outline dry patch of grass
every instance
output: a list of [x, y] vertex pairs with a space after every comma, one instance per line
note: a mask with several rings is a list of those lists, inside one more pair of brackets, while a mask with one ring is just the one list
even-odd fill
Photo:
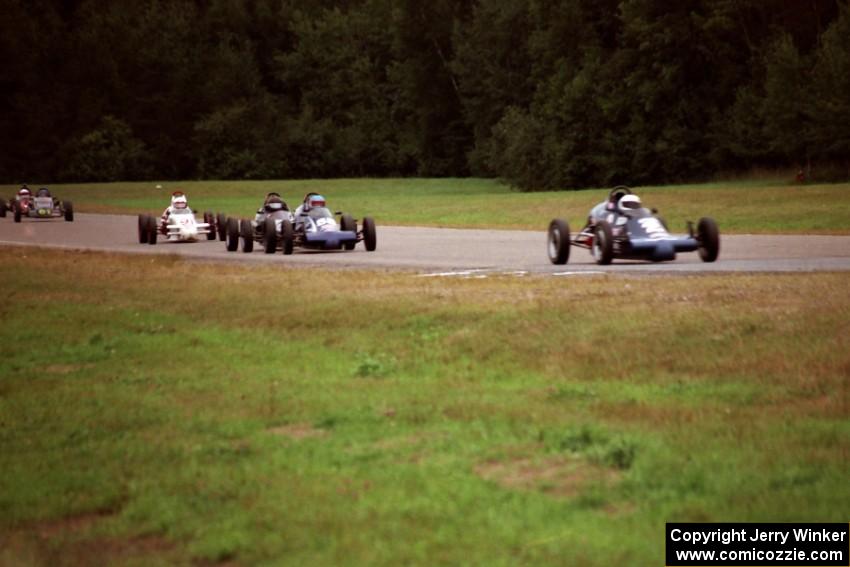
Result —
[[117, 517], [116, 511], [100, 511], [69, 516], [62, 518], [35, 522], [11, 531], [0, 537], [0, 565], [20, 565], [25, 564], [67, 566], [90, 565], [96, 563], [100, 565], [158, 562], [174, 557], [179, 547], [161, 535], [148, 534], [125, 537], [109, 536], [109, 523]]
[[477, 464], [474, 469], [475, 473], [483, 479], [498, 484], [504, 488], [514, 490], [537, 491], [559, 498], [575, 498], [585, 489], [592, 485], [611, 488], [621, 479], [621, 472], [588, 462], [580, 457], [568, 455], [550, 455], [542, 457], [516, 457], [506, 460], [495, 460]]

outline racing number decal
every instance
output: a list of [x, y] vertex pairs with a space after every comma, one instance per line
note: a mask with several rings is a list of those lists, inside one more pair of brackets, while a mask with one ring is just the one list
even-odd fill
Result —
[[646, 217], [637, 220], [646, 233], [649, 238], [658, 239], [665, 238], [668, 234], [666, 230], [657, 218], [653, 217]]
[[315, 220], [315, 223], [318, 231], [322, 232], [326, 232], [333, 231], [335, 227], [335, 221], [330, 218], [320, 218]]

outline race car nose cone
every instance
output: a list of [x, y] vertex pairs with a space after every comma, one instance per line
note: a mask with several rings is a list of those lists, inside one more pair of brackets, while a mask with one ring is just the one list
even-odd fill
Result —
[[656, 262], [674, 260], [676, 255], [674, 246], [672, 242], [663, 240], [657, 242], [653, 253], [651, 257], [651, 260]]

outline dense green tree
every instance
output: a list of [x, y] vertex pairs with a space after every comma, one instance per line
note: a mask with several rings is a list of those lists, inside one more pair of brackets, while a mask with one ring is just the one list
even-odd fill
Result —
[[117, 181], [129, 179], [141, 179], [151, 174], [149, 157], [143, 143], [134, 136], [129, 126], [121, 120], [111, 116], [105, 116], [97, 128], [70, 143], [64, 155], [64, 169], [60, 172], [63, 178], [74, 180], [99, 181]]
[[807, 135], [811, 153], [828, 163], [834, 164], [837, 168], [832, 173], [815, 171], [815, 176], [831, 180], [838, 179], [845, 180], [850, 179], [850, 41], [850, 7], [845, 5], [842, 9], [840, 16], [823, 35], [820, 46], [816, 53], [816, 61], [811, 78], [811, 85], [807, 92], [809, 113], [811, 121]]

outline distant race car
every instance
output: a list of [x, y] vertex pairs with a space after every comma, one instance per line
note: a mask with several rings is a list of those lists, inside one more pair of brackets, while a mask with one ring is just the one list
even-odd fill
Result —
[[644, 208], [636, 195], [627, 186], [618, 186], [610, 191], [608, 199], [593, 208], [584, 227], [575, 237], [571, 237], [568, 223], [562, 219], [553, 219], [548, 228], [547, 250], [550, 261], [554, 264], [567, 264], [572, 246], [589, 249], [598, 264], [610, 264], [613, 259], [642, 260], [657, 262], [675, 260], [677, 253], [697, 251], [704, 262], [714, 262], [719, 256], [719, 230], [714, 220], [708, 217], [701, 218], [695, 228], [690, 220], [687, 224], [688, 235], [671, 235], [663, 219], [657, 215], [657, 210]]
[[173, 211], [166, 222], [160, 222], [155, 215], [143, 214], [138, 216], [138, 239], [141, 244], [155, 245], [159, 235], [165, 236], [167, 242], [196, 242], [201, 239], [212, 240], [216, 239], [216, 217], [210, 212], [204, 212], [204, 222], [198, 222], [192, 210], [188, 208]]
[[[254, 221], [243, 220], [238, 224], [235, 218], [228, 221], [227, 236], [227, 250], [236, 251], [238, 240], [241, 236], [243, 253], [252, 251], [254, 241], [262, 241], [265, 253], [273, 253], [280, 248], [285, 255], [292, 254], [295, 247], [300, 247], [319, 250], [353, 250], [358, 242], [363, 242], [367, 251], [374, 251], [376, 247], [376, 227], [372, 217], [363, 217], [362, 230], [358, 230], [357, 221], [349, 215], [340, 212], [332, 213], [325, 205], [324, 198], [316, 194], [308, 194], [304, 202], [293, 214], [288, 211], [277, 211], [260, 218], [260, 213]], [[341, 217], [338, 223], [335, 215]]]
[[8, 210], [12, 212], [14, 222], [19, 223], [25, 217], [39, 219], [63, 218], [68, 222], [73, 222], [74, 218], [73, 205], [71, 201], [61, 201], [53, 197], [48, 189], [42, 188], [37, 191], [35, 196], [0, 202], [0, 217], [5, 217]]

